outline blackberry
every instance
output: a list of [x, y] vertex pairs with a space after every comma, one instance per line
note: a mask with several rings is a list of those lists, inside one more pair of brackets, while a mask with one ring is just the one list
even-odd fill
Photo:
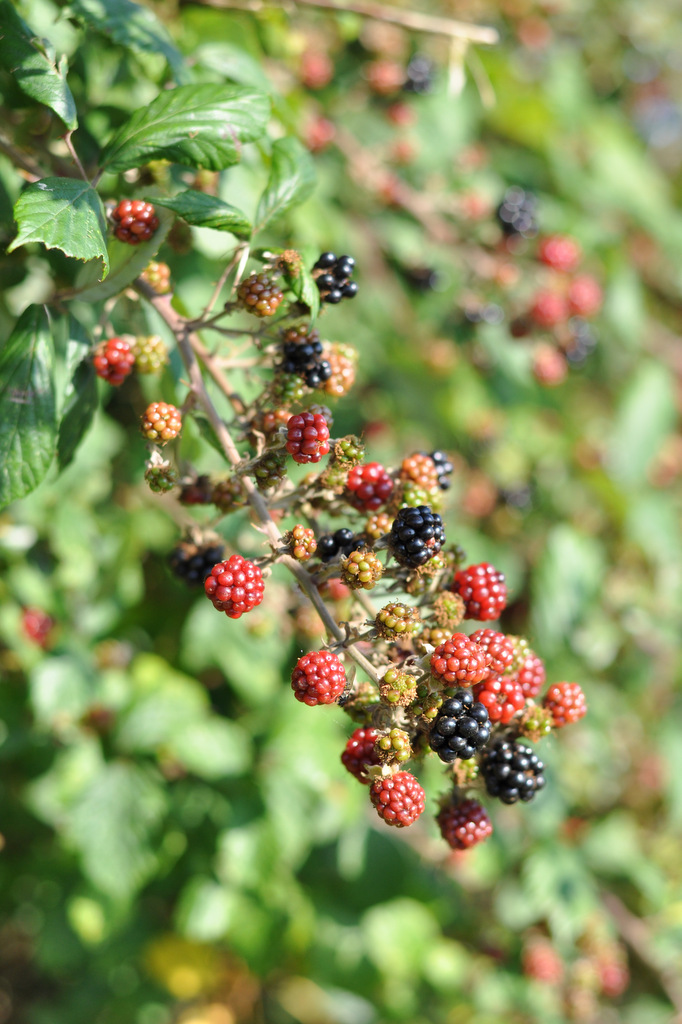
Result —
[[249, 277], [242, 281], [237, 290], [238, 298], [243, 308], [260, 318], [268, 317], [274, 315], [283, 300], [283, 293], [274, 279], [267, 274], [253, 272]]
[[436, 820], [443, 837], [451, 848], [457, 850], [466, 850], [483, 841], [492, 833], [493, 828], [487, 813], [478, 801], [471, 799], [466, 799], [459, 802], [451, 801], [444, 805], [437, 816]]
[[517, 186], [512, 186], [506, 191], [502, 201], [496, 211], [497, 218], [504, 234], [509, 237], [520, 236], [526, 238], [532, 238], [537, 234], [538, 226], [536, 215], [537, 199], [532, 193]]
[[352, 530], [345, 528], [340, 528], [333, 534], [328, 534], [323, 536], [318, 540], [317, 551], [318, 557], [324, 562], [329, 562], [339, 554], [348, 555], [360, 544]]
[[492, 796], [497, 797], [507, 804], [511, 804], [520, 800], [526, 802], [530, 801], [538, 790], [545, 786], [544, 765], [530, 747], [518, 742], [500, 741], [484, 754], [481, 764], [481, 770], [487, 791]]
[[358, 291], [358, 284], [350, 279], [355, 268], [355, 261], [353, 257], [346, 255], [336, 257], [335, 253], [325, 252], [319, 258], [313, 267], [313, 272], [320, 294], [321, 301], [331, 304], [336, 304], [344, 298], [354, 298]]
[[264, 491], [277, 486], [286, 475], [286, 454], [284, 450], [267, 449], [253, 466], [252, 474], [259, 490]]
[[406, 508], [400, 509], [393, 523], [389, 539], [389, 547], [395, 559], [400, 565], [410, 568], [416, 568], [426, 563], [433, 555], [438, 553], [445, 541], [445, 534], [440, 515], [433, 513], [428, 505], [421, 505], [416, 508]]
[[444, 762], [451, 763], [458, 759], [468, 760], [489, 741], [491, 729], [488, 712], [484, 705], [476, 701], [470, 690], [458, 689], [452, 697], [443, 701], [428, 738], [430, 746]]
[[308, 333], [306, 329], [301, 327], [288, 329], [283, 336], [282, 349], [283, 361], [277, 368], [283, 372], [301, 377], [311, 389], [323, 387], [332, 375], [332, 367], [328, 360], [323, 357], [323, 349], [318, 332], [314, 330]]
[[452, 463], [443, 451], [437, 450], [430, 453], [430, 457], [434, 463], [436, 467], [438, 479], [438, 484], [441, 490], [448, 490], [451, 485], [451, 477], [454, 467]]
[[93, 357], [93, 365], [97, 376], [105, 380], [113, 386], [119, 386], [132, 371], [135, 363], [135, 356], [129, 341], [124, 338], [114, 337], [101, 343], [97, 348]]
[[114, 234], [119, 240], [128, 244], [136, 245], [151, 238], [159, 226], [159, 221], [151, 204], [140, 200], [132, 200], [126, 199], [119, 202], [112, 212], [111, 216], [114, 223]]
[[169, 557], [168, 561], [173, 574], [192, 587], [202, 584], [211, 571], [214, 565], [222, 559], [224, 550], [222, 544], [200, 545], [188, 540], [184, 540], [179, 543]]
[[431, 91], [433, 86], [434, 66], [433, 62], [426, 56], [419, 54], [415, 54], [409, 62], [406, 71], [406, 75], [404, 83], [402, 87], [405, 92], [416, 94], [425, 94]]

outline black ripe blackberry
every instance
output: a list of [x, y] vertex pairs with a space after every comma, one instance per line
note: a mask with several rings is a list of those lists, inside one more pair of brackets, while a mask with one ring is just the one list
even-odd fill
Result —
[[400, 509], [393, 523], [389, 537], [389, 547], [396, 560], [400, 565], [410, 568], [416, 568], [426, 563], [431, 557], [439, 552], [445, 541], [445, 534], [441, 517], [426, 505], [421, 505], [415, 508], [404, 508]]
[[312, 269], [320, 293], [321, 301], [331, 304], [336, 304], [344, 298], [354, 298], [358, 291], [358, 286], [356, 282], [350, 280], [355, 267], [355, 261], [353, 257], [346, 255], [337, 256], [330, 252], [325, 252], [319, 258]]
[[460, 758], [466, 760], [470, 758], [489, 741], [491, 729], [488, 711], [482, 703], [476, 701], [470, 689], [458, 689], [453, 696], [442, 703], [429, 735], [430, 746], [444, 762], [451, 763]]
[[537, 236], [538, 226], [536, 217], [537, 199], [532, 193], [514, 185], [506, 191], [502, 201], [497, 209], [497, 218], [505, 235], [510, 236], [521, 236], [525, 238], [531, 238]]
[[530, 747], [519, 742], [501, 741], [486, 752], [481, 763], [481, 769], [488, 794], [497, 797], [507, 804], [511, 804], [520, 800], [526, 802], [531, 800], [537, 791], [545, 786], [544, 765]]
[[434, 64], [428, 57], [420, 54], [415, 54], [409, 62], [406, 71], [405, 81], [403, 85], [403, 91], [416, 94], [424, 94], [429, 92], [433, 87]]
[[437, 450], [430, 453], [430, 457], [434, 463], [436, 467], [438, 475], [438, 483], [441, 490], [446, 490], [450, 488], [451, 484], [451, 475], [454, 468], [452, 463], [444, 452]]
[[318, 332], [314, 330], [309, 332], [303, 327], [293, 327], [284, 332], [282, 340], [282, 361], [277, 368], [283, 372], [298, 376], [304, 380], [307, 386], [314, 389], [322, 387], [332, 375], [332, 368], [329, 362], [322, 357], [323, 349]]
[[317, 543], [317, 554], [321, 561], [326, 562], [330, 561], [339, 554], [346, 556], [361, 546], [362, 541], [356, 537], [352, 530], [345, 528], [340, 528], [332, 534], [328, 534], [320, 537]]
[[203, 583], [205, 579], [210, 573], [214, 565], [222, 560], [224, 549], [222, 544], [199, 546], [188, 539], [179, 543], [169, 557], [169, 564], [172, 572], [189, 586], [197, 586]]

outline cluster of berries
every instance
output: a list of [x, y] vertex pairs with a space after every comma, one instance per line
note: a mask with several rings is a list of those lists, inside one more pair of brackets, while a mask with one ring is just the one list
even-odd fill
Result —
[[92, 360], [96, 375], [113, 386], [120, 386], [133, 370], [143, 374], [158, 372], [168, 361], [168, 354], [163, 340], [157, 335], [133, 337], [129, 336], [109, 338], [100, 343], [95, 350]]
[[355, 261], [353, 257], [347, 255], [337, 256], [331, 252], [323, 252], [313, 266], [313, 275], [320, 293], [321, 301], [330, 304], [337, 304], [344, 298], [354, 298], [358, 291], [358, 283], [350, 280], [355, 268]]
[[318, 330], [310, 330], [304, 326], [289, 328], [283, 332], [281, 346], [282, 360], [278, 367], [281, 372], [302, 378], [308, 387], [314, 389], [323, 387], [332, 376], [332, 368], [329, 361], [323, 356], [323, 349]]
[[114, 223], [114, 234], [119, 240], [128, 244], [136, 245], [151, 238], [159, 227], [159, 221], [152, 204], [143, 201], [126, 199], [119, 202], [110, 215]]

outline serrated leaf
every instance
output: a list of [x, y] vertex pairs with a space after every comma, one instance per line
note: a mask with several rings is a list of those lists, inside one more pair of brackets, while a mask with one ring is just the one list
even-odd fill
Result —
[[99, 258], [103, 261], [99, 278], [105, 277], [109, 269], [109, 260], [106, 242], [106, 220], [101, 199], [93, 187], [87, 182], [77, 179], [53, 177], [41, 180], [30, 185], [22, 192], [14, 206], [14, 216], [18, 225], [18, 234], [8, 248], [8, 253], [30, 242], [42, 242], [48, 248], [58, 248], [68, 256], [88, 262]]
[[314, 189], [316, 180], [315, 168], [309, 153], [295, 137], [284, 137], [273, 144], [270, 176], [266, 187], [259, 201], [255, 219], [254, 234], [260, 231], [271, 221], [282, 215], [291, 208], [307, 199]]
[[67, 839], [80, 855], [84, 872], [95, 886], [112, 897], [122, 900], [129, 899], [154, 871], [156, 860], [151, 844], [151, 835], [165, 811], [166, 803], [163, 791], [146, 770], [132, 764], [115, 762], [106, 764], [75, 803], [64, 830]]
[[240, 161], [242, 145], [260, 138], [264, 134], [271, 104], [265, 95], [252, 89], [234, 85], [201, 84], [181, 87], [161, 93], [149, 106], [137, 111], [118, 131], [105, 150], [102, 164], [110, 170], [123, 171], [155, 159], [167, 159], [176, 163], [216, 170], [221, 170]]
[[153, 11], [129, 0], [71, 0], [69, 5], [71, 13], [96, 31], [108, 36], [121, 46], [134, 52], [145, 52], [161, 54], [166, 60], [178, 84], [188, 82], [191, 76], [183, 57], [166, 30]]
[[49, 317], [44, 306], [32, 305], [21, 316], [8, 340], [0, 351], [0, 495], [0, 508], [32, 491], [43, 479], [54, 457], [57, 432], [57, 423], [54, 381], [55, 352]]
[[152, 200], [156, 206], [163, 206], [175, 212], [190, 225], [228, 231], [240, 238], [248, 237], [251, 232], [251, 225], [248, 219], [238, 210], [220, 199], [195, 190], [190, 189], [171, 197], [156, 197]]
[[0, 64], [11, 74], [22, 91], [31, 98], [46, 105], [55, 112], [69, 129], [74, 130], [78, 124], [74, 99], [66, 82], [67, 62], [64, 55], [57, 64], [55, 53], [48, 40], [41, 40], [18, 14], [11, 3], [5, 0], [0, 1]]
[[216, 71], [225, 78], [246, 86], [250, 86], [264, 92], [272, 92], [272, 86], [258, 61], [239, 47], [223, 42], [201, 44], [193, 53], [193, 57], [196, 62], [206, 68]]
[[172, 214], [162, 209], [157, 209], [156, 214], [159, 220], [159, 226], [152, 237], [146, 241], [133, 245], [122, 242], [111, 234], [108, 245], [108, 256], [111, 270], [104, 281], [100, 281], [90, 267], [85, 267], [79, 275], [72, 297], [91, 302], [102, 301], [120, 292], [139, 276], [159, 250], [174, 221]]

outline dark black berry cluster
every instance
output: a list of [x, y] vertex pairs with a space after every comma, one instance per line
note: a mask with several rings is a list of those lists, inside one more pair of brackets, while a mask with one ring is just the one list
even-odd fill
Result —
[[389, 547], [397, 562], [401, 565], [412, 568], [424, 565], [431, 557], [439, 552], [445, 541], [445, 534], [441, 517], [426, 505], [422, 505], [415, 508], [408, 507], [400, 509], [393, 523], [389, 537]]
[[201, 546], [189, 541], [181, 541], [169, 556], [169, 564], [172, 572], [190, 586], [196, 586], [202, 584], [211, 571], [214, 565], [222, 560], [224, 549], [222, 544]]
[[525, 238], [534, 238], [538, 231], [538, 224], [536, 216], [537, 204], [537, 199], [534, 194], [518, 186], [512, 186], [506, 191], [502, 201], [497, 209], [497, 218], [506, 236], [521, 236]]
[[581, 365], [591, 353], [597, 344], [597, 337], [591, 325], [584, 319], [580, 317], [573, 317], [568, 321], [568, 326], [571, 332], [571, 342], [566, 348], [566, 357], [569, 363], [575, 366]]
[[328, 360], [323, 358], [323, 349], [318, 332], [314, 330], [309, 332], [304, 328], [297, 328], [293, 327], [284, 332], [282, 343], [282, 349], [283, 359], [278, 368], [285, 373], [301, 377], [309, 388], [320, 388], [329, 380], [332, 374], [332, 368]]
[[469, 759], [489, 741], [491, 729], [488, 711], [482, 703], [476, 701], [470, 689], [457, 689], [453, 697], [444, 701], [433, 724], [429, 737], [430, 746], [444, 762], [451, 763], [458, 759]]
[[452, 463], [443, 451], [437, 450], [430, 453], [430, 457], [435, 464], [438, 475], [438, 483], [441, 490], [448, 490], [451, 485], [451, 477], [454, 468]]
[[339, 554], [347, 555], [361, 546], [362, 541], [356, 537], [352, 530], [345, 528], [340, 528], [332, 534], [323, 535], [317, 542], [317, 554], [321, 561], [326, 562], [330, 561]]
[[485, 753], [481, 764], [481, 768], [487, 791], [492, 796], [497, 797], [507, 804], [511, 804], [520, 800], [526, 802], [531, 800], [537, 791], [545, 786], [544, 766], [530, 747], [519, 742], [501, 741]]
[[313, 267], [313, 271], [322, 301], [331, 304], [336, 304], [344, 298], [354, 298], [358, 291], [358, 286], [356, 282], [350, 280], [355, 267], [355, 261], [352, 256], [344, 255], [337, 257], [333, 252], [324, 252], [319, 258]]
[[403, 85], [403, 91], [416, 94], [424, 94], [430, 92], [433, 86], [434, 70], [434, 63], [427, 57], [420, 54], [415, 54], [409, 62], [406, 71], [405, 81]]

